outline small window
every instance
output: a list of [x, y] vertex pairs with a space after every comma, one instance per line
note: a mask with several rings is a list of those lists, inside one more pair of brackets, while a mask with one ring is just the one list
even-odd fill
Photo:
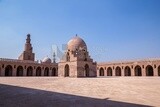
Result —
[[4, 64], [3, 63], [2, 68], [4, 68]]

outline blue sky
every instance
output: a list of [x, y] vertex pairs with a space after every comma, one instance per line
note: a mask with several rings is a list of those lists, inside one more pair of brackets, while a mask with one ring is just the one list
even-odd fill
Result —
[[23, 50], [26, 36], [29, 32], [31, 35], [33, 48], [36, 55], [36, 59], [39, 60], [48, 55], [51, 58], [51, 45], [58, 45], [61, 49], [61, 45], [66, 43], [76, 34], [83, 38], [88, 46], [89, 51], [91, 56], [95, 61], [100, 62], [118, 60], [126, 60], [151, 58], [155, 58], [160, 57], [160, 0], [0, 0], [0, 57], [5, 58], [17, 58]]

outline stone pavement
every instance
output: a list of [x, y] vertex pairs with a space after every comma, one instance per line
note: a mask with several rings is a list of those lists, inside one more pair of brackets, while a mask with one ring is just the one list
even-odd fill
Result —
[[96, 78], [69, 78], [47, 77], [0, 77], [0, 107], [151, 107], [153, 106], [160, 107], [160, 77], [118, 77]]

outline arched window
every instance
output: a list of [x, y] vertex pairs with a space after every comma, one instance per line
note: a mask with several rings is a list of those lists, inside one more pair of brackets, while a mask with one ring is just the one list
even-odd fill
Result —
[[64, 76], [67, 77], [70, 75], [69, 72], [69, 65], [67, 64], [65, 65]]
[[115, 74], [117, 76], [121, 76], [121, 69], [118, 65], [118, 67], [116, 67]]
[[47, 66], [44, 71], [44, 76], [49, 76], [49, 68]]
[[67, 52], [66, 57], [66, 61], [70, 61], [70, 57], [69, 52]]
[[12, 71], [13, 69], [11, 65], [7, 65], [5, 68], [5, 76], [12, 76]]
[[104, 76], [104, 70], [101, 66], [100, 71], [100, 76]]
[[146, 76], [153, 76], [154, 75], [153, 68], [151, 65], [148, 65], [146, 68]]
[[107, 69], [107, 76], [112, 76], [112, 69], [113, 68], [109, 67]]
[[85, 76], [88, 77], [90, 76], [89, 70], [90, 72], [89, 65], [87, 63], [85, 66]]
[[134, 70], [135, 74], [135, 76], [142, 76], [142, 71], [140, 66], [138, 65], [137, 65]]
[[131, 76], [131, 71], [130, 67], [126, 66], [124, 72], [125, 76]]
[[52, 76], [58, 76], [56, 70], [56, 68], [53, 68], [52, 71]]
[[158, 76], [160, 76], [160, 65], [158, 68]]
[[27, 76], [32, 76], [33, 74], [33, 69], [30, 65], [27, 69]]
[[18, 66], [17, 68], [17, 72], [16, 75], [19, 76], [23, 76], [23, 67], [22, 66]]
[[41, 67], [37, 67], [36, 72], [36, 76], [41, 76]]

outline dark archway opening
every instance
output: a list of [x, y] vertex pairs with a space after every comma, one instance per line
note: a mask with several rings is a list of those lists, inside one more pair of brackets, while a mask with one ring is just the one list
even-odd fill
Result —
[[104, 76], [104, 69], [102, 68], [100, 68], [100, 76]]
[[142, 71], [140, 66], [138, 65], [136, 66], [134, 72], [135, 70], [135, 76], [142, 76]]
[[53, 68], [52, 71], [52, 76], [57, 76], [56, 69], [57, 68]]
[[149, 64], [146, 68], [146, 76], [153, 76], [154, 75], [153, 71], [153, 67], [150, 65]]
[[120, 67], [116, 67], [115, 75], [117, 76], [121, 76], [121, 68]]
[[27, 68], [27, 76], [32, 76], [33, 74], [33, 68], [31, 66]]
[[19, 76], [23, 76], [23, 67], [22, 66], [18, 66], [16, 75]]
[[38, 67], [36, 70], [36, 76], [41, 76], [41, 67]]
[[13, 66], [9, 65], [5, 67], [5, 76], [12, 76], [12, 67]]
[[69, 64], [65, 65], [65, 71], [64, 75], [65, 77], [69, 77], [69, 65], [67, 65]]
[[158, 76], [160, 76], [160, 65], [158, 68]]
[[107, 76], [112, 76], [112, 68], [110, 66], [107, 70]]
[[46, 69], [45, 67], [44, 76], [49, 76], [49, 68], [47, 67]]
[[85, 67], [85, 76], [88, 77], [90, 76], [89, 71], [90, 70], [88, 64], [86, 64]]
[[125, 73], [124, 71], [125, 76], [131, 76], [131, 70], [127, 65], [125, 68]]

